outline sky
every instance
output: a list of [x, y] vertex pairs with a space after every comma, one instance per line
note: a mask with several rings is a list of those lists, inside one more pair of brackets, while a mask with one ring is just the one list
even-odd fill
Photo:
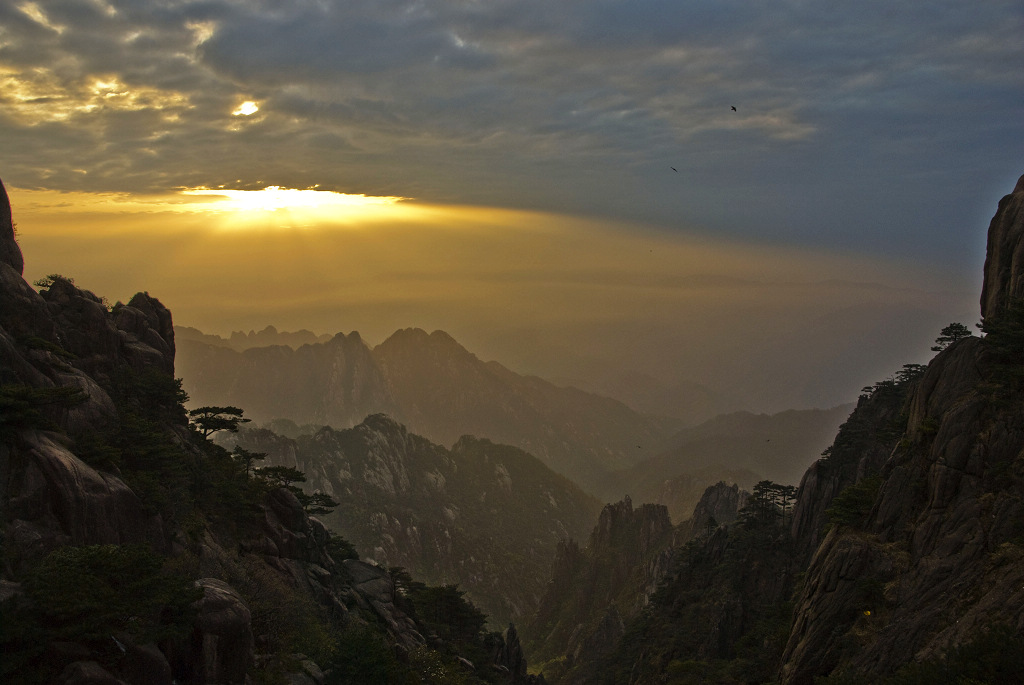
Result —
[[1024, 169], [1024, 10], [1020, 0], [890, 2], [609, 0], [268, 1], [232, 0], [13, 0], [0, 4], [0, 176], [9, 190], [29, 279], [57, 271], [112, 301], [145, 289], [171, 307], [177, 323], [221, 334], [273, 324], [282, 330], [359, 331], [373, 343], [407, 325], [446, 330], [478, 356], [551, 379], [614, 391], [630, 373], [664, 386], [699, 383], [754, 411], [839, 404], [906, 362], [926, 361], [939, 327], [951, 321], [976, 322], [987, 222]]

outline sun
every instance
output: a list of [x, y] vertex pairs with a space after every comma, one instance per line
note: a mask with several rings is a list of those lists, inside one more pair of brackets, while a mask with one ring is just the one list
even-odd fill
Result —
[[233, 116], [249, 116], [259, 111], [259, 106], [253, 101], [245, 101], [236, 108], [232, 113]]
[[375, 196], [341, 193], [314, 188], [296, 189], [277, 186], [269, 186], [259, 190], [240, 190], [202, 187], [182, 189], [181, 194], [205, 198], [196, 204], [195, 210], [227, 216], [235, 226], [255, 223], [264, 223], [269, 220], [290, 226], [310, 226], [329, 221], [350, 221], [356, 219], [365, 219], [391, 211], [408, 198], [393, 196]]
[[406, 198], [383, 196], [368, 196], [360, 194], [348, 194], [314, 189], [291, 189], [278, 186], [269, 186], [260, 190], [235, 190], [225, 189], [191, 188], [181, 191], [186, 195], [220, 197], [212, 205], [208, 205], [206, 209], [229, 211], [270, 211], [339, 207], [351, 207], [392, 204]]

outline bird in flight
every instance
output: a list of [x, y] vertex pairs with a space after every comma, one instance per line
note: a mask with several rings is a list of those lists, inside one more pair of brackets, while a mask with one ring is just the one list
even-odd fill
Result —
[[678, 172], [678, 171], [675, 167], [671, 167], [670, 165], [670, 170], [671, 168], [674, 172]]
[[737, 112], [737, 108], [735, 106], [731, 106], [731, 110], [735, 112], [736, 110]]

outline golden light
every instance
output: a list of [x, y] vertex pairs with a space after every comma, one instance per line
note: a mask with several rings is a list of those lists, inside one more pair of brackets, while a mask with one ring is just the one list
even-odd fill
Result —
[[221, 198], [213, 203], [204, 205], [203, 209], [209, 211], [257, 211], [268, 212], [284, 210], [364, 207], [369, 206], [390, 205], [405, 199], [400, 197], [376, 196], [368, 196], [361, 194], [348, 194], [314, 189], [290, 189], [277, 186], [269, 186], [261, 190], [240, 190], [197, 188], [184, 189], [181, 193], [188, 195]]
[[95, 229], [105, 234], [120, 234], [134, 229], [130, 221], [113, 220], [117, 217], [164, 216], [158, 222], [169, 227], [202, 226], [204, 231], [237, 230], [276, 230], [342, 227], [349, 230], [390, 221], [432, 221], [441, 209], [414, 203], [403, 197], [349, 194], [317, 189], [294, 189], [271, 186], [260, 190], [239, 190], [203, 187], [184, 188], [171, 194], [87, 193], [8, 188], [9, 195], [16, 196], [20, 212], [30, 214], [44, 213], [57, 221], [56, 228], [65, 223], [68, 230], [88, 217], [95, 217], [99, 222]]
[[36, 2], [25, 2], [17, 8], [31, 19], [42, 26], [59, 34], [63, 33], [65, 26], [52, 23]]
[[236, 229], [273, 228], [309, 228], [341, 224], [351, 225], [362, 222], [373, 222], [408, 214], [409, 207], [398, 205], [409, 198], [390, 196], [372, 196], [342, 193], [314, 188], [298, 189], [270, 186], [259, 190], [239, 190], [201, 187], [183, 189], [180, 194], [203, 199], [187, 203], [181, 210], [218, 215], [220, 227]]
[[232, 115], [237, 116], [250, 116], [259, 110], [258, 105], [253, 101], [245, 101], [232, 112]]
[[0, 65], [0, 108], [27, 125], [34, 125], [44, 122], [65, 121], [76, 116], [96, 114], [101, 111], [133, 111], [148, 110], [157, 111], [164, 120], [174, 121], [180, 113], [191, 106], [185, 94], [142, 86], [129, 87], [114, 74], [90, 74], [70, 86], [62, 82], [54, 70], [45, 67], [29, 70], [20, 70]]

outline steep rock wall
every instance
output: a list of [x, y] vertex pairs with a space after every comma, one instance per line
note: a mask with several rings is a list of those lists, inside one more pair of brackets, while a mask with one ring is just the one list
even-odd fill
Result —
[[[1024, 629], [1024, 550], [1020, 543], [1024, 527], [1024, 418], [1023, 399], [1007, 366], [996, 359], [988, 340], [968, 337], [937, 354], [916, 386], [906, 410], [905, 434], [879, 471], [882, 480], [869, 515], [861, 525], [835, 526], [816, 550], [796, 605], [794, 623], [783, 659], [783, 682], [801, 685], [836, 670], [882, 678], [910, 661], [937, 657], [948, 649], [979, 637], [989, 626], [1004, 624], [1017, 631]], [[1002, 200], [990, 227], [981, 313], [987, 318], [1000, 316], [1024, 294], [1024, 177], [1013, 193]]]

